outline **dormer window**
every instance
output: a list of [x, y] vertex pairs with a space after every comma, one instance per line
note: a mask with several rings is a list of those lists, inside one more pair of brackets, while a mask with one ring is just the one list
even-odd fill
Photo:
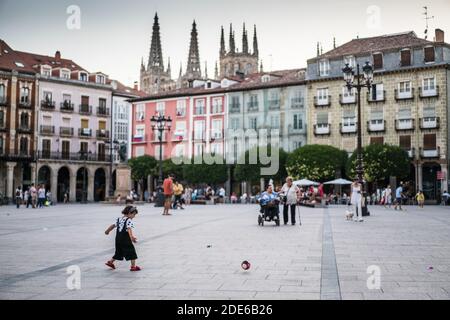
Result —
[[402, 49], [400, 53], [401, 64], [402, 68], [404, 66], [410, 66], [411, 64], [411, 50], [409, 49]]
[[106, 82], [106, 77], [103, 75], [97, 75], [96, 78], [96, 83], [103, 84], [107, 83]]
[[374, 53], [373, 56], [373, 64], [374, 70], [383, 69], [383, 57], [382, 53]]
[[41, 72], [42, 76], [49, 77], [51, 76], [52, 68], [47, 66], [42, 66], [41, 68]]
[[79, 75], [79, 79], [80, 81], [84, 81], [87, 82], [88, 80], [88, 74], [83, 72], [80, 72]]
[[262, 82], [265, 83], [266, 83], [270, 81], [270, 76], [268, 75], [263, 75], [261, 79]]
[[19, 62], [15, 62], [15, 65], [18, 67], [24, 68], [25, 67], [23, 63]]
[[70, 70], [69, 70], [64, 69], [60, 70], [60, 78], [65, 79], [70, 79]]
[[329, 60], [325, 59], [319, 62], [319, 75], [322, 76], [328, 76], [330, 71], [330, 67]]
[[428, 63], [435, 62], [435, 48], [431, 46], [429, 47], [425, 47], [424, 50], [424, 59], [425, 63]]
[[344, 65], [348, 64], [349, 66], [353, 68], [356, 67], [355, 57], [353, 56], [345, 56], [344, 59]]

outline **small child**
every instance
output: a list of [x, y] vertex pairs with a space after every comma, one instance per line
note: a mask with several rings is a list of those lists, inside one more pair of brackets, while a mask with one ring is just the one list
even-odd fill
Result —
[[419, 207], [423, 209], [424, 207], [424, 203], [425, 197], [421, 189], [417, 194], [416, 197], [418, 204]]
[[117, 227], [115, 242], [115, 253], [111, 260], [105, 263], [109, 268], [115, 269], [114, 261], [118, 260], [122, 261], [125, 257], [126, 262], [131, 260], [131, 266], [130, 271], [139, 271], [142, 269], [138, 266], [136, 266], [136, 262], [137, 256], [133, 243], [137, 243], [137, 238], [133, 234], [134, 225], [132, 220], [138, 213], [137, 207], [132, 206], [126, 206], [124, 210], [122, 211], [123, 217], [117, 219], [116, 223], [110, 226], [105, 232], [107, 236], [113, 229]]

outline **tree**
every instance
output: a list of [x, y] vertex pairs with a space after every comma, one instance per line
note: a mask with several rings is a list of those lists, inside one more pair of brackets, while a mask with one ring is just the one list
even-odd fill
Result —
[[180, 161], [177, 161], [177, 159], [165, 159], [167, 160], [163, 160], [163, 174], [167, 176], [167, 174], [174, 174], [176, 179], [179, 180], [183, 180], [183, 168], [184, 164]]
[[[287, 177], [286, 164], [288, 153], [280, 148], [273, 148], [269, 145], [266, 147], [255, 147], [245, 152], [245, 153], [239, 160], [235, 167], [234, 176], [237, 181], [248, 181], [252, 183], [258, 183], [261, 178], [270, 179], [277, 181], [282, 181]], [[263, 175], [261, 169], [272, 167], [277, 171], [273, 174]], [[267, 161], [261, 161], [260, 155], [266, 156], [272, 161], [267, 164], [261, 164]], [[257, 163], [250, 163], [250, 154], [254, 155]], [[278, 159], [278, 165], [272, 162], [276, 159]], [[278, 152], [278, 157], [274, 157], [275, 153], [272, 152]]]
[[306, 145], [297, 149], [288, 156], [286, 167], [287, 167], [287, 172], [295, 179], [300, 179], [304, 178], [317, 181], [331, 180], [336, 178], [336, 174], [340, 171], [342, 175], [347, 159], [347, 153], [332, 146], [324, 145]]
[[[128, 163], [131, 169], [131, 175], [132, 179], [138, 181], [141, 187], [142, 192], [143, 191], [144, 183], [145, 179], [150, 175], [155, 174], [157, 170], [157, 160], [153, 157], [148, 155], [144, 155], [139, 157], [133, 158], [128, 161]], [[143, 195], [141, 191], [141, 199], [142, 201]]]
[[[363, 154], [364, 179], [369, 182], [375, 182], [386, 179], [391, 176], [395, 176], [399, 178], [404, 178], [408, 176], [410, 168], [410, 163], [407, 152], [400, 148], [401, 147], [385, 144], [372, 144], [363, 148], [362, 156]], [[357, 154], [356, 150], [349, 159], [347, 163], [347, 171], [350, 177], [356, 177]]]
[[228, 172], [227, 166], [223, 160], [223, 164], [218, 163], [214, 163], [210, 164], [204, 162], [202, 157], [192, 159], [189, 163], [183, 165], [183, 174], [184, 180], [190, 183], [197, 184], [206, 183], [214, 185], [220, 184], [226, 182], [228, 178]]

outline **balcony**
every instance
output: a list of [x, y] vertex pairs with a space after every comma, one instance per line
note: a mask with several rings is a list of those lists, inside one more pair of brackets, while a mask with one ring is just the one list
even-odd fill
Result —
[[55, 110], [56, 103], [55, 102], [55, 101], [42, 100], [41, 103], [41, 109], [44, 110]]
[[70, 127], [60, 127], [60, 136], [63, 137], [72, 137], [74, 133], [74, 129]]
[[401, 92], [397, 89], [395, 89], [395, 99], [396, 101], [407, 100], [414, 100], [414, 95], [415, 89], [413, 88], [409, 91]]
[[288, 127], [288, 135], [294, 135], [305, 134], [306, 128], [306, 124], [302, 124], [304, 125], [300, 128], [299, 127], [295, 128], [294, 128], [292, 124], [289, 124]]
[[341, 105], [354, 104], [356, 104], [356, 94], [352, 95], [344, 96], [341, 94], [339, 96], [339, 101]]
[[368, 132], [384, 132], [385, 130], [385, 121], [383, 120], [371, 120], [367, 121], [367, 126]]
[[238, 103], [232, 103], [231, 105], [230, 103], [229, 112], [232, 113], [240, 113], [240, 104]]
[[6, 106], [8, 102], [6, 98], [7, 97], [1, 97], [0, 100], [0, 106]]
[[432, 129], [439, 129], [440, 125], [440, 118], [438, 117], [425, 117], [420, 119], [420, 128], [421, 130]]
[[97, 154], [93, 153], [89, 153], [85, 154], [78, 152], [74, 153], [66, 152], [52, 152], [48, 150], [39, 150], [38, 153], [38, 159], [53, 160], [68, 160], [72, 161], [103, 162], [110, 162], [110, 155], [99, 153]]
[[164, 143], [168, 141], [167, 138], [167, 131], [165, 131], [161, 134], [163, 135], [161, 137], [159, 132], [153, 132], [151, 136], [151, 143], [159, 143], [160, 141], [160, 137], [162, 139], [161, 141]]
[[386, 100], [386, 92], [384, 89], [382, 94], [378, 94], [378, 92], [377, 91], [377, 95], [374, 99], [371, 93], [373, 92], [367, 92], [367, 102], [370, 103], [374, 103], [385, 102]]
[[176, 112], [176, 116], [179, 117], [185, 117], [186, 113], [186, 109], [184, 108], [179, 108], [181, 109], [177, 109]]
[[317, 135], [330, 135], [330, 124], [326, 123], [328, 124], [321, 123], [323, 124], [318, 124], [314, 125], [314, 134]]
[[40, 134], [45, 135], [53, 135], [55, 132], [55, 126], [45, 125], [41, 125], [40, 128]]
[[205, 115], [206, 111], [206, 108], [204, 107], [194, 107], [194, 115]]
[[304, 99], [299, 97], [295, 98], [291, 98], [291, 109], [299, 109], [304, 107]]
[[28, 134], [32, 133], [32, 130], [30, 126], [26, 125], [21, 125], [17, 128], [17, 132], [20, 133]]
[[320, 97], [316, 96], [314, 98], [314, 106], [317, 107], [330, 107], [331, 105], [331, 96], [324, 97]]
[[249, 112], [258, 111], [259, 109], [259, 105], [257, 101], [252, 101], [254, 102], [248, 102], [247, 105], [247, 111]]
[[144, 135], [136, 134], [134, 135], [133, 135], [132, 139], [132, 143], [135, 144], [146, 143], [147, 141], [147, 135]]
[[80, 128], [78, 131], [78, 136], [81, 137], [91, 137], [92, 135], [92, 129], [86, 128]]
[[33, 155], [32, 155], [28, 152], [23, 152], [21, 151], [17, 152], [13, 152], [6, 151], [2, 152], [4, 153], [0, 152], [0, 160], [5, 161], [17, 162], [22, 161], [33, 161], [35, 160]]
[[344, 124], [340, 123], [340, 133], [343, 134], [352, 134], [357, 132], [357, 124], [356, 122], [354, 123], [348, 123]]
[[100, 129], [102, 130], [97, 130], [96, 133], [96, 137], [99, 139], [109, 139], [109, 132], [108, 130]]
[[268, 105], [269, 110], [276, 110], [280, 109], [280, 99], [273, 99], [268, 101], [269, 107]]
[[18, 104], [19, 107], [22, 108], [31, 108], [32, 106], [31, 101], [28, 100], [24, 101], [20, 100]]
[[222, 130], [212, 130], [211, 133], [211, 139], [210, 137], [211, 142], [213, 142], [217, 140], [222, 140], [224, 135]]
[[109, 108], [103, 107], [97, 107], [97, 116], [108, 117], [110, 115]]
[[184, 130], [176, 130], [173, 135], [172, 137], [172, 141], [174, 142], [178, 142], [185, 141], [186, 139], [186, 131]]
[[439, 86], [437, 86], [433, 89], [426, 89], [426, 90], [421, 87], [419, 87], [419, 95], [420, 99], [429, 98], [437, 98], [439, 95]]
[[193, 133], [192, 131], [192, 136], [194, 141], [205, 141], [205, 134], [204, 132], [200, 132], [194, 131]]
[[420, 148], [420, 157], [423, 158], [428, 158], [426, 159], [435, 158], [440, 158], [440, 147], [439, 147], [432, 149], [428, 149], [426, 150], [422, 148]]
[[60, 103], [60, 111], [63, 112], [70, 113], [74, 111], [74, 104], [69, 101], [65, 101], [65, 102]]
[[395, 122], [395, 130], [397, 131], [401, 131], [414, 130], [415, 128], [414, 124], [415, 120], [413, 119], [396, 119]]
[[79, 113], [85, 115], [91, 115], [92, 113], [92, 106], [88, 105], [81, 104], [80, 106], [79, 104]]

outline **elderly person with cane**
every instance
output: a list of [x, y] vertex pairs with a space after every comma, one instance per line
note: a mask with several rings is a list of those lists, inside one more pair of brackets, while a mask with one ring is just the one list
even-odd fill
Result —
[[283, 219], [285, 226], [288, 222], [288, 212], [290, 207], [291, 215], [291, 224], [294, 225], [296, 224], [296, 219], [295, 215], [296, 211], [296, 207], [298, 200], [300, 190], [297, 186], [293, 184], [293, 180], [292, 177], [287, 177], [286, 182], [281, 189], [280, 193], [283, 204]]

